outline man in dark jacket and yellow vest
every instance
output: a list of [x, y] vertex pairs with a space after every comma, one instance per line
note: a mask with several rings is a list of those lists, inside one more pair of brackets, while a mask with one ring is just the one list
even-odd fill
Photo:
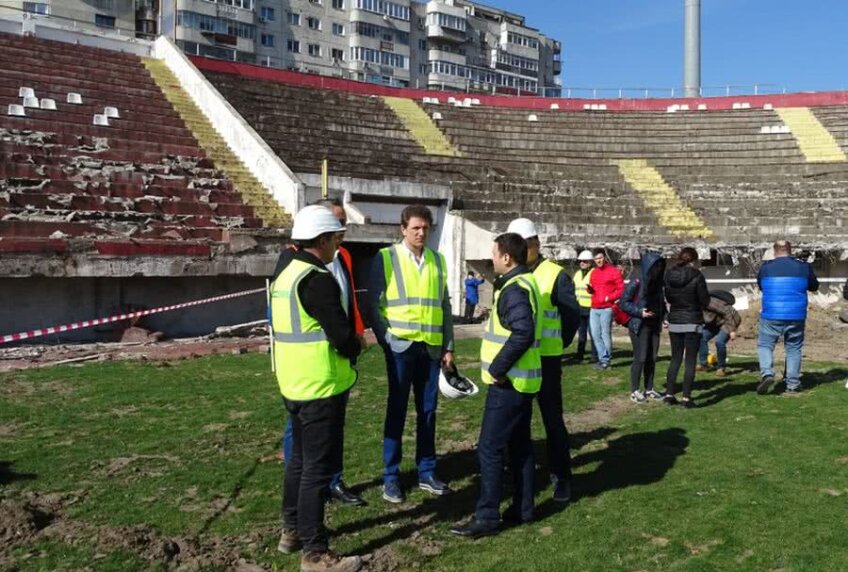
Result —
[[575, 294], [574, 283], [561, 266], [541, 256], [538, 234], [533, 222], [525, 218], [512, 220], [507, 230], [518, 234], [527, 241], [527, 267], [532, 273], [540, 293], [539, 319], [542, 324], [542, 338], [540, 348], [542, 364], [542, 383], [537, 399], [545, 430], [549, 469], [554, 486], [553, 498], [555, 502], [566, 503], [571, 500], [571, 483], [572, 477], [569, 438], [563, 418], [562, 391], [562, 350], [571, 343], [580, 323], [580, 310]]
[[507, 233], [496, 237], [492, 250], [494, 269], [500, 276], [495, 282], [494, 308], [488, 322], [481, 347], [481, 378], [489, 385], [478, 447], [478, 456], [480, 467], [480, 490], [474, 518], [468, 524], [452, 527], [451, 533], [471, 539], [499, 532], [501, 517], [499, 509], [503, 486], [504, 460], [508, 452], [513, 473], [513, 494], [512, 505], [503, 516], [505, 522], [520, 523], [533, 520], [533, 484], [534, 466], [530, 427], [533, 399], [542, 384], [542, 365], [539, 348], [542, 338], [542, 322], [540, 318], [540, 294], [532, 274], [526, 266], [527, 248], [525, 240], [519, 234]]
[[383, 443], [383, 499], [392, 503], [404, 502], [404, 494], [399, 481], [403, 436], [410, 390], [414, 393], [416, 412], [416, 460], [419, 488], [433, 495], [446, 495], [452, 490], [436, 476], [435, 432], [439, 374], [441, 367], [453, 367], [453, 338], [452, 311], [447, 289], [447, 267], [444, 257], [425, 245], [433, 222], [431, 211], [423, 205], [410, 205], [401, 212], [401, 230], [403, 239], [400, 243], [381, 250], [374, 260], [368, 294], [371, 327], [384, 352], [387, 366], [388, 394]]
[[291, 237], [299, 247], [293, 259], [274, 281], [271, 291], [273, 346], [276, 377], [293, 425], [293, 450], [291, 458], [287, 459], [283, 498], [283, 528], [278, 549], [284, 552], [294, 552], [303, 547], [301, 570], [309, 572], [353, 572], [362, 568], [359, 556], [341, 557], [329, 550], [327, 530], [324, 526], [324, 507], [333, 473], [341, 466], [345, 416], [348, 394], [358, 375], [351, 365], [363, 348], [352, 321], [342, 306], [342, 294], [338, 283], [325, 265], [332, 262], [345, 230], [331, 211], [323, 206], [309, 206], [297, 212]]

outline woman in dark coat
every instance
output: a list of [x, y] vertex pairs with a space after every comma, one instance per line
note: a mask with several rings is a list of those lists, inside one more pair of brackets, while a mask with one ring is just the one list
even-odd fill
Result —
[[696, 406], [691, 398], [691, 390], [695, 375], [697, 357], [704, 324], [703, 311], [709, 305], [710, 299], [705, 278], [695, 265], [698, 259], [697, 252], [690, 246], [681, 250], [674, 264], [666, 271], [664, 282], [666, 299], [669, 305], [668, 324], [671, 349], [671, 359], [667, 373], [665, 403], [672, 405], [677, 404], [675, 384], [681, 363], [685, 363], [681, 406], [688, 408]]
[[[666, 263], [661, 254], [655, 251], [648, 251], [642, 255], [638, 276], [632, 276], [619, 301], [619, 307], [631, 317], [627, 325], [633, 349], [633, 359], [630, 372], [630, 380], [631, 400], [638, 403], [650, 399], [661, 399], [662, 395], [654, 390], [654, 374], [663, 322], [666, 314], [663, 279]], [[640, 378], [644, 375], [644, 392], [640, 391]]]

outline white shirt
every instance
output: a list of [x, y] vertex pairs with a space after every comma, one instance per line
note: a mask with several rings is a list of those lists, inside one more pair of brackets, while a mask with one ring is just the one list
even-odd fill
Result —
[[348, 314], [349, 299], [348, 288], [348, 280], [347, 273], [340, 256], [339, 251], [336, 251], [333, 262], [326, 265], [327, 270], [330, 271], [340, 286], [341, 292], [341, 298], [342, 306], [346, 314]]
[[426, 248], [425, 246], [421, 253], [420, 259], [416, 257], [415, 253], [408, 247], [405, 241], [401, 241], [401, 245], [403, 249], [407, 255], [416, 265], [419, 271], [422, 272], [424, 267], [425, 259], [425, 252]]

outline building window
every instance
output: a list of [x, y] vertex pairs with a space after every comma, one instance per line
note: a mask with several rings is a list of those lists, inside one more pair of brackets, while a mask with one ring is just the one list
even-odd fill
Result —
[[366, 11], [384, 15], [397, 19], [406, 21], [410, 21], [410, 7], [404, 6], [385, 0], [356, 0], [356, 8]]
[[321, 30], [321, 22], [319, 18], [314, 17], [310, 16], [311, 17], [307, 17], [307, 25], [309, 29], [316, 30]]
[[340, 36], [344, 36], [345, 34], [345, 29], [344, 25], [337, 23], [333, 23], [332, 26], [332, 31], [333, 35]]
[[23, 11], [27, 13], [42, 15], [49, 15], [49, 5], [45, 3], [37, 2], [23, 2]]
[[95, 24], [97, 27], [108, 28], [115, 28], [115, 17], [99, 14], [95, 14]]
[[296, 26], [301, 26], [301, 17], [299, 13], [287, 12], [287, 21], [289, 25]]
[[315, 57], [320, 57], [321, 55], [321, 46], [318, 44], [308, 44], [308, 55]]
[[261, 36], [261, 45], [265, 47], [273, 48], [275, 44], [275, 39], [273, 34], [267, 34], [263, 33]]
[[343, 10], [344, 8], [344, 0], [332, 0], [332, 6], [334, 9]]
[[420, 39], [419, 42], [419, 49], [422, 51], [426, 51], [427, 49], [427, 40], [423, 39]]
[[316, 5], [323, 5], [323, 0], [309, 0], [310, 3]]
[[275, 21], [275, 9], [267, 6], [262, 6], [260, 13], [260, 19], [267, 21]]
[[181, 10], [177, 12], [177, 26], [193, 29], [198, 29], [205, 32], [234, 36], [246, 39], [253, 40], [256, 38], [256, 27], [253, 25], [226, 18], [222, 18], [193, 12]]
[[331, 59], [335, 61], [345, 61], [345, 53], [343, 49], [331, 48]]
[[287, 40], [287, 51], [293, 53], [300, 53], [300, 45], [299, 41], [295, 40]]
[[380, 51], [373, 49], [361, 47], [351, 47], [351, 59], [355, 61], [362, 61], [372, 63], [403, 69], [407, 69], [407, 58], [402, 55]]
[[373, 38], [381, 39], [385, 41], [393, 41], [405, 45], [409, 45], [409, 33], [401, 30], [394, 30], [380, 26], [364, 22], [354, 22], [353, 33]]
[[446, 14], [433, 12], [433, 13], [428, 14], [428, 25], [434, 25], [462, 32], [466, 32], [466, 20], [463, 18]]

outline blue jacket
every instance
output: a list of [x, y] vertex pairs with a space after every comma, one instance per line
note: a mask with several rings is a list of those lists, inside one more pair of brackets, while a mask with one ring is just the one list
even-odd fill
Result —
[[818, 291], [819, 284], [811, 265], [790, 256], [782, 256], [764, 263], [760, 268], [757, 279], [759, 288], [762, 292], [762, 303], [761, 318], [769, 320], [802, 321], [806, 319], [808, 302], [807, 291]]
[[467, 303], [476, 305], [479, 301], [479, 286], [485, 282], [485, 280], [481, 278], [480, 279], [474, 278], [465, 278], [465, 298]]
[[645, 320], [642, 316], [642, 310], [647, 309], [651, 310], [656, 316], [650, 320], [658, 327], [662, 322], [666, 313], [663, 278], [665, 271], [666, 262], [659, 252], [649, 251], [643, 254], [641, 258], [639, 277], [631, 276], [619, 301], [619, 307], [632, 317], [627, 325], [630, 332], [638, 334]]

